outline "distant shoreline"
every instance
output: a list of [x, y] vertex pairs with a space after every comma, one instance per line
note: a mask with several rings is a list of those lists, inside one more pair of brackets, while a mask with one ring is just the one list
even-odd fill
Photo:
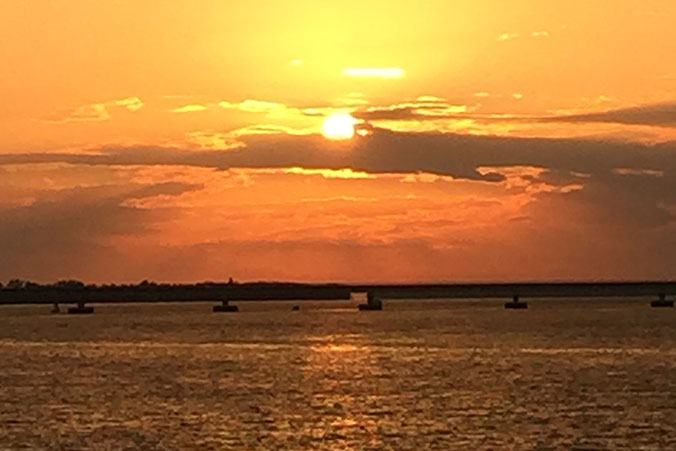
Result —
[[82, 303], [106, 303], [127, 302], [140, 303], [169, 302], [287, 300], [349, 300], [353, 293], [372, 293], [384, 299], [481, 298], [515, 298], [592, 297], [614, 297], [671, 296], [676, 295], [676, 281], [602, 282], [556, 282], [492, 283], [406, 284], [350, 284], [328, 283], [316, 284], [273, 282], [235, 283], [163, 284], [146, 282], [136, 285], [87, 285], [74, 281], [65, 281], [50, 285], [41, 285], [27, 282], [20, 285], [16, 283], [0, 288], [0, 305], [21, 304]]

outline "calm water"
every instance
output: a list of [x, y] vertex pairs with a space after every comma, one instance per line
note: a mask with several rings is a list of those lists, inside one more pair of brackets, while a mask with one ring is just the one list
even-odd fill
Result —
[[97, 306], [93, 316], [48, 315], [50, 306], [0, 308], [0, 449], [581, 449], [676, 449], [676, 309], [651, 309], [643, 300], [631, 302], [532, 301], [528, 311], [505, 311], [499, 301], [468, 302], [450, 301], [386, 302], [384, 312], [357, 312], [350, 303], [301, 303], [301, 312], [292, 312], [290, 303], [241, 304], [239, 314], [211, 314], [210, 304]]

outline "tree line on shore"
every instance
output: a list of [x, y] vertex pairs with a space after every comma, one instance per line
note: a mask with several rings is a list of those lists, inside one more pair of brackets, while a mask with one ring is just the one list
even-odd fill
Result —
[[111, 301], [154, 301], [203, 300], [266, 300], [303, 299], [349, 299], [351, 290], [348, 286], [336, 284], [309, 284], [286, 282], [254, 282], [238, 283], [231, 278], [226, 282], [213, 282], [209, 281], [191, 284], [158, 283], [146, 280], [136, 284], [88, 284], [75, 280], [61, 280], [53, 283], [43, 284], [13, 278], [5, 285], [0, 285], [0, 304], [15, 303], [29, 303], [62, 302], [74, 300], [98, 302]]
[[[145, 280], [137, 284], [89, 284], [76, 280], [60, 280], [53, 283], [42, 284], [20, 279], [11, 279], [6, 284], [0, 283], [0, 289], [11, 290], [46, 290], [50, 289], [73, 290], [96, 289], [111, 289], [124, 288], [128, 289], [132, 288], [141, 289], [182, 288], [187, 288], [191, 287], [198, 288], [202, 288], [219, 287], [239, 284], [231, 278], [226, 282], [216, 282], [208, 281], [192, 284], [179, 284], [161, 283]], [[269, 283], [253, 283], [257, 285]]]

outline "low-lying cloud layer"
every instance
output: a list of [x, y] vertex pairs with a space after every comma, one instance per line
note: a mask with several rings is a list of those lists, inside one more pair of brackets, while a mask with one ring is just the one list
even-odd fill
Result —
[[[442, 99], [436, 99], [432, 101], [419, 101], [383, 107], [371, 107], [359, 110], [354, 113], [356, 117], [368, 121], [437, 121], [442, 119], [451, 120], [465, 120], [469, 119], [482, 122], [518, 122], [535, 124], [540, 123], [600, 123], [649, 126], [660, 127], [676, 127], [676, 103], [672, 102], [638, 106], [577, 114], [537, 116], [528, 115], [484, 114], [475, 111], [477, 106], [453, 105]], [[474, 93], [478, 97], [489, 97], [489, 93]], [[514, 98], [518, 99], [522, 96], [515, 93]]]
[[317, 135], [264, 134], [239, 136], [241, 147], [206, 151], [157, 147], [103, 148], [85, 153], [43, 153], [0, 155], [0, 193], [13, 201], [0, 204], [0, 251], [5, 257], [0, 265], [0, 279], [18, 276], [44, 279], [76, 277], [92, 280], [138, 280], [148, 277], [164, 280], [223, 279], [232, 275], [240, 279], [355, 280], [460, 280], [602, 278], [670, 278], [676, 261], [676, 145], [669, 143], [653, 145], [593, 140], [488, 137], [438, 133], [405, 133], [371, 127], [368, 135], [348, 142], [329, 142]]
[[36, 153], [0, 155], [0, 164], [61, 163], [96, 165], [182, 165], [225, 169], [236, 168], [299, 167], [321, 169], [350, 169], [372, 173], [403, 173], [422, 172], [466, 179], [501, 181], [501, 177], [493, 173], [483, 174], [476, 170], [483, 166], [539, 166], [556, 173], [570, 172], [598, 174], [610, 172], [618, 167], [662, 171], [670, 175], [676, 168], [676, 143], [665, 143], [652, 145], [611, 141], [574, 139], [520, 138], [464, 135], [443, 133], [415, 133], [395, 132], [383, 129], [371, 129], [370, 135], [348, 142], [329, 142], [318, 135], [261, 134], [240, 137], [243, 147], [198, 152], [176, 148], [141, 147], [135, 148], [105, 148], [86, 153]]

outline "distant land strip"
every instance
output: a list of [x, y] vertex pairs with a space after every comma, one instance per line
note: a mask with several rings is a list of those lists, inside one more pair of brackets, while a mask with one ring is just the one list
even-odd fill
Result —
[[315, 284], [272, 282], [239, 283], [231, 281], [227, 283], [161, 284], [146, 281], [136, 285], [88, 285], [75, 281], [63, 281], [48, 285], [43, 285], [15, 280], [0, 288], [0, 305], [21, 304], [85, 303], [142, 303], [165, 302], [238, 301], [305, 300], [349, 300], [353, 293], [371, 293], [382, 299], [487, 298], [514, 298], [595, 297], [620, 297], [669, 296], [676, 295], [676, 281], [590, 282], [484, 283], [410, 284], [343, 284], [339, 283]]

